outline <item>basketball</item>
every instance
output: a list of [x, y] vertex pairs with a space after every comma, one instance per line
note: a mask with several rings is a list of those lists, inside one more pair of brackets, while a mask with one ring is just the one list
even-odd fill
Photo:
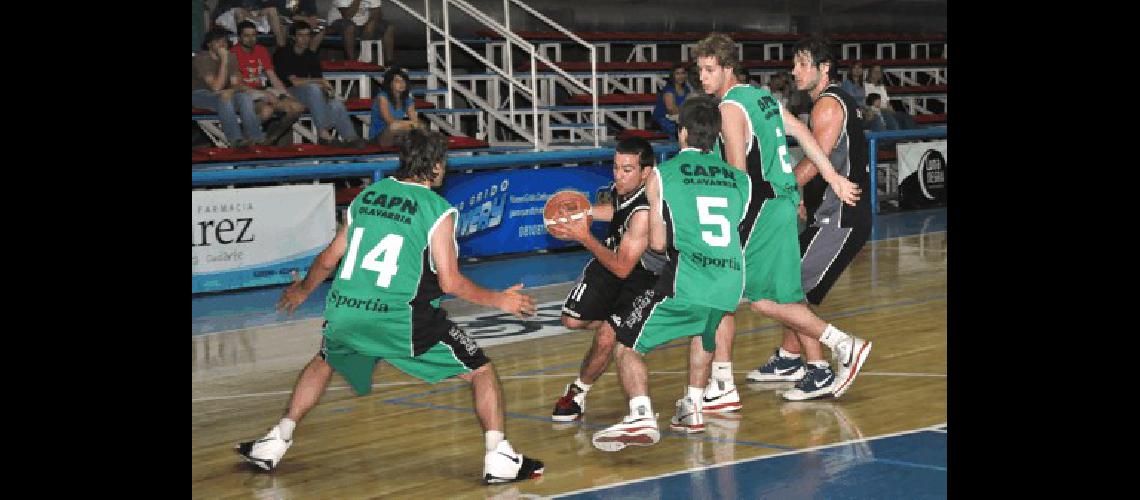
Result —
[[592, 224], [592, 217], [590, 211], [591, 205], [586, 195], [572, 190], [565, 190], [554, 193], [547, 201], [544, 207], [544, 223], [548, 225], [567, 222], [585, 217], [587, 225]]

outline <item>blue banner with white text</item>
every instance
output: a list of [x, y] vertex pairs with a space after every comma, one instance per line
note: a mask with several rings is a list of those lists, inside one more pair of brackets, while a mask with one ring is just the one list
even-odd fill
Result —
[[[439, 192], [460, 212], [456, 235], [460, 246], [460, 257], [478, 257], [510, 253], [579, 246], [577, 242], [561, 241], [549, 235], [543, 222], [543, 208], [547, 199], [558, 191], [570, 189], [582, 192], [595, 204], [609, 203], [610, 189], [613, 180], [612, 167], [604, 165], [507, 170], [469, 173], [449, 173]], [[594, 221], [590, 232], [603, 240], [608, 222]]]

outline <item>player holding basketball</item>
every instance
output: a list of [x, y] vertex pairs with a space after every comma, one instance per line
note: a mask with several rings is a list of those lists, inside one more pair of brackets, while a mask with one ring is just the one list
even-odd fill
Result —
[[648, 250], [648, 201], [644, 192], [646, 179], [656, 163], [652, 147], [644, 138], [632, 137], [620, 141], [615, 148], [613, 172], [614, 178], [610, 203], [592, 206], [592, 214], [595, 220], [610, 221], [605, 243], [598, 241], [589, 231], [585, 218], [547, 226], [548, 231], [557, 238], [580, 242], [595, 256], [585, 267], [563, 303], [562, 324], [571, 329], [589, 329], [595, 332], [592, 344], [583, 359], [578, 378], [567, 387], [553, 409], [552, 420], [566, 423], [580, 418], [585, 410], [585, 398], [591, 387], [607, 368], [613, 355], [615, 336], [613, 328], [606, 320], [611, 316], [622, 317], [628, 313], [634, 298], [655, 285], [657, 275], [665, 265], [665, 256]]
[[[722, 117], [721, 136], [717, 143], [717, 152], [731, 165], [748, 173], [754, 185], [754, 193], [739, 228], [745, 256], [745, 297], [751, 302], [750, 309], [771, 317], [807, 336], [819, 339], [838, 359], [838, 374], [834, 392], [839, 395], [849, 387], [870, 351], [871, 343], [846, 333], [820, 319], [805, 305], [801, 276], [796, 207], [799, 199], [796, 180], [788, 157], [785, 132], [793, 136], [841, 202], [854, 205], [861, 190], [857, 185], [835, 171], [806, 126], [785, 109], [766, 89], [737, 84], [732, 71], [738, 64], [734, 42], [724, 34], [714, 33], [699, 42], [694, 51], [703, 88], [707, 93], [723, 98], [719, 106]], [[717, 330], [717, 351], [712, 364], [712, 379], [704, 399], [704, 411], [719, 412], [740, 410], [741, 402], [733, 381], [731, 350], [735, 329], [734, 314], [727, 314]]]
[[743, 255], [737, 228], [752, 190], [749, 177], [721, 160], [712, 150], [720, 127], [720, 117], [714, 97], [698, 96], [687, 98], [681, 109], [678, 135], [682, 150], [672, 159], [655, 168], [647, 180], [646, 192], [651, 209], [649, 225], [650, 249], [667, 253], [669, 260], [655, 286], [635, 298], [631, 311], [618, 321], [611, 317], [618, 342], [615, 352], [621, 380], [629, 401], [630, 414], [619, 423], [593, 434], [593, 446], [604, 451], [618, 451], [628, 445], [649, 446], [661, 439], [648, 391], [647, 368], [642, 357], [658, 346], [678, 338], [690, 337], [689, 383], [684, 397], [678, 401], [670, 427], [681, 432], [702, 432], [705, 427], [700, 405], [716, 340], [716, 327], [725, 313], [736, 309], [743, 289]]
[[486, 449], [483, 477], [484, 483], [502, 483], [541, 476], [544, 463], [517, 453], [505, 438], [502, 393], [496, 371], [481, 349], [437, 306], [444, 293], [523, 317], [535, 314], [532, 297], [518, 293], [521, 283], [499, 293], [476, 286], [459, 272], [455, 236], [456, 210], [431, 188], [441, 186], [446, 170], [446, 139], [436, 132], [413, 130], [404, 141], [400, 154], [400, 166], [393, 176], [368, 186], [349, 205], [347, 224], [341, 227], [331, 243], [316, 257], [305, 280], [296, 280], [283, 293], [277, 307], [291, 313], [336, 269], [336, 275], [326, 299], [325, 322], [320, 351], [301, 372], [284, 418], [261, 439], [239, 444], [235, 449], [248, 462], [268, 471], [274, 469], [293, 441], [293, 428], [318, 402], [335, 370], [344, 376], [358, 397], [371, 393], [372, 373], [381, 358], [408, 374], [430, 383], [457, 376], [473, 384], [475, 410], [484, 432]]
[[[805, 199], [812, 193], [818, 193], [806, 200], [806, 206], [814, 215], [811, 225], [800, 236], [802, 286], [809, 304], [819, 305], [830, 288], [866, 242], [871, 232], [871, 207], [868, 199], [860, 199], [852, 208], [841, 203], [833, 188], [823, 183], [816, 175], [818, 168], [805, 157], [795, 168], [796, 181], [805, 187]], [[858, 184], [861, 190], [870, 190], [867, 143], [862, 130], [859, 104], [835, 82], [835, 62], [827, 41], [814, 37], [800, 42], [795, 46], [793, 75], [798, 89], [808, 91], [814, 102], [811, 114], [811, 131], [839, 174]], [[796, 330], [794, 325], [785, 324], [782, 344], [763, 366], [748, 373], [747, 379], [753, 381], [797, 381], [795, 388], [783, 394], [786, 400], [802, 400], [841, 395], [850, 383], [841, 389], [828, 362], [824, 360], [819, 340]], [[801, 359], [801, 351], [807, 363]]]

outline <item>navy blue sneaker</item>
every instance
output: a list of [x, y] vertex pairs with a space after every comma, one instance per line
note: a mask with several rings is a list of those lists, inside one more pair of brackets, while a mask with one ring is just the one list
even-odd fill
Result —
[[832, 397], [836, 380], [836, 376], [829, 365], [821, 368], [809, 363], [805, 364], [806, 372], [803, 378], [798, 381], [793, 388], [783, 394], [784, 399], [791, 401], [800, 401]]
[[778, 347], [774, 353], [765, 364], [758, 368], [749, 372], [746, 376], [747, 381], [760, 382], [797, 381], [804, 377], [805, 372], [802, 357], [792, 358], [780, 357]]

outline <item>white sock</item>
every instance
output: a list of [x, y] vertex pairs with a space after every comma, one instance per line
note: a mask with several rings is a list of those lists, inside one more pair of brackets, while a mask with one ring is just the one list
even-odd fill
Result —
[[732, 362], [716, 362], [712, 362], [711, 379], [725, 382], [725, 387], [732, 387], [733, 383]]
[[654, 417], [649, 396], [638, 396], [630, 399], [629, 404], [631, 416], [644, 417], [648, 417], [652, 418]]
[[825, 345], [830, 349], [834, 350], [837, 344], [847, 340], [850, 336], [844, 332], [836, 328], [829, 323], [827, 327], [821, 335], [820, 342]]
[[829, 363], [827, 361], [823, 360], [818, 360], [820, 361], [808, 361], [807, 363], [815, 367], [816, 368], [821, 369], [829, 367]]
[[279, 422], [277, 426], [280, 432], [281, 438], [287, 441], [292, 440], [292, 434], [297, 423], [287, 418], [282, 418]]
[[485, 431], [485, 442], [487, 451], [490, 452], [496, 449], [499, 443], [504, 440], [505, 436], [502, 431]]
[[578, 386], [578, 387], [582, 389], [582, 393], [585, 394], [590, 388], [592, 384], [586, 384], [582, 381], [580, 377], [579, 377], [575, 380], [574, 384]]
[[786, 351], [783, 347], [779, 347], [779, 356], [785, 358], [794, 359], [798, 359], [801, 355], [798, 353], [793, 353]]
[[686, 397], [693, 401], [698, 411], [702, 408], [703, 404], [703, 397], [705, 390], [704, 388], [699, 388], [688, 386], [686, 392]]

